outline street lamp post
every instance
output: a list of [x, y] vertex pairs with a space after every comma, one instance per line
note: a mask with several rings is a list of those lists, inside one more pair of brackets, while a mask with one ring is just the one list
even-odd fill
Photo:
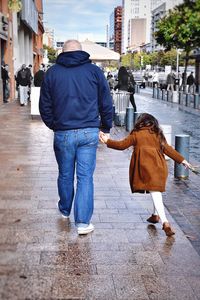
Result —
[[180, 84], [179, 69], [179, 55], [181, 54], [181, 50], [180, 49], [176, 49], [177, 53], [176, 60], [176, 77], [178, 81], [178, 88]]
[[181, 50], [177, 49], [176, 48], [177, 52], [176, 63], [176, 73], [178, 78], [179, 63], [179, 56], [180, 52], [179, 51]]

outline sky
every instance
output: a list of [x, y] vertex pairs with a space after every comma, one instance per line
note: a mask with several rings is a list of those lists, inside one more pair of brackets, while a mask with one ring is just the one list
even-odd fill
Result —
[[57, 41], [64, 41], [68, 39], [77, 39], [81, 41], [85, 40], [87, 38], [93, 41], [100, 42], [106, 42], [106, 27], [109, 23], [110, 14], [111, 14], [116, 6], [121, 5], [122, 0], [43, 0], [44, 22], [44, 27], [54, 29], [55, 39]]

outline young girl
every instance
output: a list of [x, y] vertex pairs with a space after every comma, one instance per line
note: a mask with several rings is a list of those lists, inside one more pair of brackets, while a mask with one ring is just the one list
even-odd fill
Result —
[[160, 219], [163, 226], [162, 228], [168, 237], [175, 234], [175, 233], [168, 221], [166, 217], [161, 192], [164, 192], [168, 173], [167, 166], [164, 156], [164, 154], [170, 157], [178, 163], [182, 163], [186, 168], [192, 167], [178, 152], [168, 145], [164, 136], [163, 132], [160, 128], [157, 119], [151, 115], [143, 112], [139, 117], [132, 132], [125, 139], [118, 141], [110, 140], [104, 133], [100, 133], [100, 140], [107, 145], [107, 147], [119, 150], [123, 150], [131, 146], [134, 146], [134, 148], [131, 159], [129, 171], [129, 176], [130, 186], [133, 193], [137, 192], [142, 193], [147, 192], [151, 194], [154, 206], [154, 213], [146, 220], [149, 222], [154, 224], [159, 222]]

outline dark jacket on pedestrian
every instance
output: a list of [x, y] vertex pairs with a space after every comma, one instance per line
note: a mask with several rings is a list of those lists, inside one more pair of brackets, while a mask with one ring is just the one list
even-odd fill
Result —
[[[109, 132], [112, 125], [112, 101], [108, 84], [104, 75], [100, 68], [90, 62], [89, 54], [84, 51], [79, 50], [77, 51], [63, 52], [57, 57], [56, 64], [49, 68], [45, 75], [41, 88], [39, 107], [41, 116], [46, 126], [55, 131], [75, 129], [91, 127], [101, 127], [101, 130], [105, 132]], [[99, 114], [101, 117], [101, 125], [100, 123]]]
[[130, 93], [135, 93], [135, 83], [133, 75], [128, 73], [128, 72], [124, 66], [120, 67], [118, 75], [118, 82], [116, 86], [115, 85], [114, 90], [118, 89], [123, 91], [132, 92]]
[[41, 87], [42, 83], [45, 73], [43, 70], [40, 70], [36, 72], [34, 76], [34, 86], [37, 87]]
[[187, 79], [187, 85], [193, 85], [195, 83], [195, 79], [193, 75], [191, 74], [190, 74]]
[[9, 78], [8, 72], [2, 65], [1, 70], [1, 76], [3, 83], [4, 83], [8, 82], [6, 81], [10, 79]]
[[17, 74], [17, 79], [16, 77], [17, 85], [25, 86], [29, 86], [31, 83], [30, 70], [27, 68], [23, 69], [21, 69]]
[[178, 163], [180, 163], [185, 159], [179, 153], [166, 143], [165, 144], [163, 149], [161, 149], [160, 141], [158, 136], [154, 131], [153, 133], [149, 127], [144, 127], [138, 131], [134, 131], [128, 136], [124, 139], [120, 141], [116, 141], [108, 139], [107, 143], [107, 147], [119, 150], [123, 150], [129, 147], [134, 146], [134, 150], [132, 154], [129, 171], [129, 177], [130, 185], [132, 192], [157, 191], [164, 192], [168, 173], [167, 165], [165, 160], [164, 155], [165, 154], [170, 157]]
[[171, 73], [170, 72], [167, 76], [167, 84], [174, 84], [175, 82], [175, 74]]

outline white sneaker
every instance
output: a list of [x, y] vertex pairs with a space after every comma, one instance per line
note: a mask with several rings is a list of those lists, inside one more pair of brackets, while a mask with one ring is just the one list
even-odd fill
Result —
[[59, 206], [57, 201], [57, 206], [58, 210], [63, 218], [68, 219], [69, 219], [69, 216], [64, 215], [61, 211], [60, 212]]
[[93, 231], [94, 231], [94, 227], [92, 223], [90, 223], [87, 227], [83, 227], [81, 226], [77, 228], [78, 234], [81, 235], [87, 234]]

